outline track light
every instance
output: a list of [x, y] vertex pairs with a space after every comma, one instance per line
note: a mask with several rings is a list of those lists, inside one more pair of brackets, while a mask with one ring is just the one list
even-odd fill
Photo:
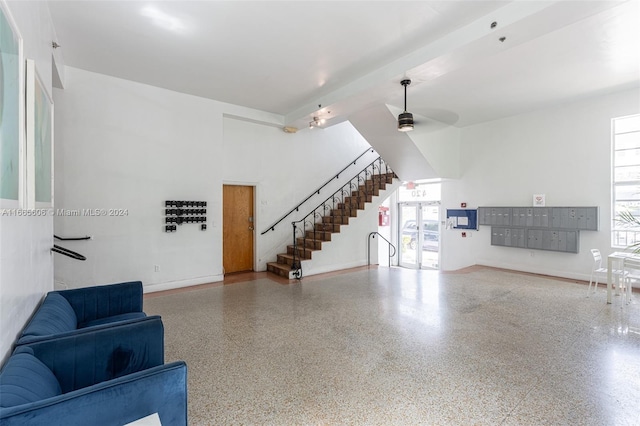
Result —
[[411, 79], [406, 79], [401, 81], [401, 83], [404, 87], [404, 112], [398, 115], [398, 131], [406, 132], [410, 131], [414, 129], [414, 122], [412, 113], [407, 112], [407, 86], [411, 83]]
[[320, 118], [316, 116], [314, 116], [313, 119], [313, 121], [309, 122], [309, 128], [311, 129], [315, 127], [321, 127], [327, 121], [323, 118]]

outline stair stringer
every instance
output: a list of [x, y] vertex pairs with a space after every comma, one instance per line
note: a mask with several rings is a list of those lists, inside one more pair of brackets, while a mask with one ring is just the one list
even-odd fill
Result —
[[394, 178], [392, 183], [387, 183], [385, 189], [380, 191], [378, 196], [374, 196], [371, 202], [365, 203], [365, 210], [358, 210], [357, 217], [350, 218], [349, 224], [341, 226], [340, 232], [333, 233], [331, 241], [323, 243], [322, 250], [314, 251], [311, 259], [304, 259], [301, 263], [303, 277], [308, 276], [367, 265], [367, 246], [369, 233], [378, 230], [378, 208], [402, 183], [400, 179]]

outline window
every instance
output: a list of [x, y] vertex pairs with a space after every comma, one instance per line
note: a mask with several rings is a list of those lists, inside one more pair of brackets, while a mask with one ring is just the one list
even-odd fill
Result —
[[612, 120], [612, 143], [613, 151], [612, 192], [613, 196], [612, 229], [612, 247], [626, 247], [640, 243], [640, 226], [634, 226], [620, 220], [622, 215], [628, 214], [632, 215], [640, 221], [640, 115], [627, 116]]

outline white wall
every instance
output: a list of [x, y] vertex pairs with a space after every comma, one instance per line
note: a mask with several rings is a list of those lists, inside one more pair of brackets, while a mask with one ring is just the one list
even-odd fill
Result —
[[398, 109], [390, 105], [379, 104], [350, 115], [349, 120], [355, 127], [392, 167], [397, 176], [401, 179], [406, 181], [440, 177], [431, 161], [439, 158], [425, 157], [413, 139], [410, 132], [397, 132], [397, 123]]
[[[21, 217], [0, 215], [0, 363], [4, 361], [11, 351], [13, 343], [45, 293], [53, 288], [53, 256], [50, 251], [53, 241], [53, 221], [51, 217]], [[36, 68], [44, 83], [47, 91], [51, 94], [52, 78], [52, 53], [51, 42], [54, 38], [52, 25], [48, 7], [44, 2], [12, 2], [7, 3], [23, 39], [24, 57], [35, 60]]]
[[[219, 103], [150, 86], [67, 67], [65, 90], [55, 90], [56, 114], [56, 180], [57, 208], [80, 212], [80, 216], [66, 216], [59, 212], [55, 218], [56, 235], [72, 237], [90, 235], [94, 240], [64, 243], [68, 247], [85, 255], [88, 261], [80, 262], [67, 258], [56, 258], [55, 277], [57, 286], [71, 288], [131, 280], [142, 280], [146, 289], [167, 284], [179, 286], [220, 280], [222, 271], [218, 260], [221, 251], [220, 206], [220, 182], [222, 178], [218, 155], [222, 142], [222, 121]], [[175, 233], [164, 233], [165, 200], [200, 200], [208, 202], [209, 229], [201, 232], [197, 225], [184, 225]], [[81, 214], [84, 209], [123, 209], [125, 216], [90, 216]]]
[[443, 208], [458, 208], [461, 202], [466, 202], [471, 209], [479, 206], [531, 206], [533, 194], [546, 194], [547, 206], [600, 206], [600, 230], [596, 232], [580, 231], [579, 254], [570, 254], [490, 246], [490, 227], [483, 226], [469, 238], [462, 238], [459, 231], [443, 231], [442, 258], [443, 269], [451, 270], [475, 264], [479, 264], [571, 278], [588, 280], [592, 261], [589, 249], [598, 248], [604, 253], [610, 252], [610, 231], [611, 225], [610, 199], [611, 118], [639, 112], [640, 98], [637, 89], [611, 94], [521, 115], [463, 128], [461, 132], [461, 157], [462, 179], [443, 182]]
[[[56, 90], [56, 191], [58, 208], [74, 209], [120, 208], [129, 210], [126, 217], [55, 217], [56, 233], [67, 235], [93, 235], [95, 240], [66, 244], [90, 258], [84, 263], [56, 257], [55, 279], [72, 288], [131, 279], [141, 279], [148, 291], [222, 280], [221, 196], [223, 183], [256, 185], [256, 270], [260, 270], [291, 242], [291, 218], [262, 237], [260, 233], [330, 176], [369, 146], [348, 122], [325, 129], [286, 134], [277, 127], [278, 117], [251, 110], [75, 69], [66, 68], [66, 90]], [[637, 93], [625, 92], [452, 131], [443, 129], [430, 135], [429, 143], [459, 142], [461, 178], [443, 182], [443, 210], [467, 201], [469, 208], [484, 205], [530, 205], [532, 193], [546, 193], [549, 205], [601, 205], [601, 231], [596, 233], [581, 232], [581, 255], [531, 251], [491, 247], [486, 227], [464, 240], [456, 231], [444, 231], [442, 242], [442, 269], [451, 270], [478, 263], [520, 270], [584, 278], [590, 260], [584, 255], [591, 246], [608, 247], [609, 197], [609, 130], [611, 117], [632, 113], [637, 105]], [[192, 199], [208, 201], [209, 230], [202, 232], [195, 226], [184, 225], [175, 233], [163, 233], [165, 199]], [[366, 232], [376, 229], [374, 213], [358, 222], [363, 239], [336, 251], [341, 268], [366, 263]], [[321, 254], [310, 269], [324, 272], [327, 254]], [[270, 122], [274, 125], [255, 124], [251, 117]]]
[[[222, 184], [227, 183], [256, 185], [256, 270], [265, 270], [267, 261], [275, 261], [277, 253], [285, 251], [291, 240], [290, 218], [274, 233], [259, 235], [283, 214], [369, 146], [347, 122], [327, 129], [287, 134], [277, 127], [277, 118], [265, 113], [67, 67], [65, 89], [55, 91], [57, 144], [55, 153], [57, 208], [73, 211], [88, 209], [125, 209], [128, 215], [118, 217], [64, 216], [61, 211], [55, 218], [55, 234], [67, 236], [92, 235], [94, 240], [64, 243], [70, 248], [87, 256], [86, 263], [65, 258], [55, 259], [55, 283], [69, 288], [129, 280], [142, 280], [146, 292], [222, 280]], [[183, 225], [174, 233], [164, 233], [164, 200], [204, 200], [208, 202], [208, 229], [202, 232], [197, 225]], [[271, 121], [271, 125], [256, 124], [250, 120]]]
[[428, 160], [440, 178], [460, 178], [460, 128], [448, 125], [431, 120], [423, 119], [425, 124], [417, 127], [415, 130], [409, 133], [410, 138], [416, 145], [420, 151]]
[[[343, 184], [377, 157], [375, 152], [366, 154], [337, 179], [301, 207], [299, 211], [286, 218], [272, 231], [261, 234], [340, 170], [370, 147], [361, 135], [347, 122], [325, 129], [304, 129], [295, 134], [288, 134], [277, 128], [231, 119], [224, 119], [224, 149], [222, 155], [223, 178], [225, 183], [241, 183], [256, 186], [256, 270], [266, 270], [266, 263], [275, 261], [278, 253], [286, 252], [286, 245], [293, 242], [291, 221], [299, 220], [324, 201]], [[358, 259], [362, 261], [362, 253], [357, 253]]]
[[[313, 133], [306, 130], [290, 136], [276, 128], [282, 117], [74, 69], [65, 68], [65, 90], [55, 90], [56, 116], [55, 125], [56, 209], [126, 209], [127, 216], [30, 218], [0, 216], [0, 356], [6, 359], [13, 341], [46, 291], [53, 287], [51, 246], [54, 220], [56, 233], [69, 236], [92, 235], [94, 240], [64, 244], [88, 256], [84, 263], [56, 256], [55, 277], [63, 286], [76, 287], [133, 279], [142, 279], [148, 291], [214, 281], [222, 278], [221, 229], [221, 189], [224, 182], [256, 184], [258, 233], [327, 177], [368, 146], [348, 124]], [[464, 200], [470, 208], [482, 205], [530, 205], [532, 193], [546, 193], [548, 205], [600, 205], [600, 232], [581, 232], [580, 255], [544, 252], [490, 247], [489, 230], [484, 227], [470, 238], [462, 239], [457, 231], [443, 231], [442, 264], [445, 270], [480, 264], [586, 279], [591, 261], [588, 248], [609, 249], [610, 205], [610, 118], [638, 112], [638, 91], [627, 91], [460, 129], [460, 179], [444, 181], [442, 209], [456, 207]], [[33, 58], [47, 88], [51, 92], [53, 30], [46, 2], [8, 2], [24, 39], [25, 57]], [[165, 199], [195, 199], [208, 201], [209, 230], [202, 232], [195, 226], [183, 226], [174, 234], [163, 233]], [[257, 239], [256, 267], [261, 270], [291, 238], [288, 230]], [[434, 144], [442, 155], [447, 141], [456, 140], [458, 130], [444, 130]], [[240, 117], [272, 123], [273, 127], [223, 117]], [[375, 211], [361, 222], [364, 230], [375, 223]], [[456, 176], [455, 164], [448, 162], [447, 170]]]

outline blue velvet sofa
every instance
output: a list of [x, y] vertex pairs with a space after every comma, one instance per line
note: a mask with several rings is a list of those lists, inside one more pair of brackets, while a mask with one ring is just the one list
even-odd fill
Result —
[[143, 287], [140, 281], [122, 283], [59, 291], [53, 291], [49, 292], [16, 342], [18, 346], [23, 344], [84, 333], [115, 326], [129, 322], [139, 322], [146, 319], [146, 314], [142, 311], [143, 303]]
[[147, 321], [122, 324], [116, 327], [101, 328], [89, 333], [79, 333], [52, 339], [47, 339], [18, 346], [7, 361], [0, 375], [0, 426], [27, 425], [93, 425], [100, 426], [123, 425], [156, 413], [163, 425], [181, 426], [187, 424], [187, 391], [186, 366], [184, 362], [164, 363], [164, 331], [161, 319], [149, 317]]

